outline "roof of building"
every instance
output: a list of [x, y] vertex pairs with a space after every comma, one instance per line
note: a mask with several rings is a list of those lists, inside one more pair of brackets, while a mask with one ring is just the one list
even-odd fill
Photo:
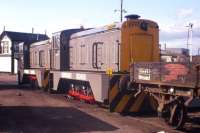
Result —
[[47, 35], [43, 34], [39, 34], [27, 33], [19, 32], [7, 31], [3, 31], [1, 35], [0, 36], [0, 40], [2, 40], [2, 38], [6, 35], [13, 41], [21, 42], [30, 43], [36, 42], [38, 41], [50, 39], [49, 38]]

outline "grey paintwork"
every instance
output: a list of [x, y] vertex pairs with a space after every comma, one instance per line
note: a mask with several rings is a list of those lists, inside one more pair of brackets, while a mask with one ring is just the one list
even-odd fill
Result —
[[[81, 36], [77, 36], [73, 35], [70, 41], [69, 47], [70, 61], [70, 70], [75, 70], [96, 71], [105, 71], [109, 68], [112, 68], [114, 72], [118, 72], [119, 70], [119, 57], [120, 53], [119, 52], [121, 40], [121, 30], [116, 28], [111, 30], [107, 30], [100, 32], [89, 34], [88, 35], [88, 31], [84, 31], [82, 33]], [[85, 35], [84, 36], [84, 32], [87, 34]], [[76, 33], [79, 34], [81, 33]]]
[[[51, 44], [50, 40], [46, 40], [44, 41], [43, 41], [31, 44], [30, 49], [30, 68], [43, 68], [50, 69], [50, 60], [51, 48]], [[44, 63], [42, 64], [38, 63], [40, 62], [41, 59]], [[40, 52], [44, 51], [42, 52], [45, 52], [41, 55], [39, 55]]]

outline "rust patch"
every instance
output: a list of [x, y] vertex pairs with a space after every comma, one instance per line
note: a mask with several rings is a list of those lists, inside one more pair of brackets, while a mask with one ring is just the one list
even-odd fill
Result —
[[178, 80], [178, 77], [187, 75], [189, 70], [185, 65], [181, 64], [167, 64], [163, 67], [166, 69], [167, 73], [168, 74], [163, 74], [165, 75], [163, 81], [167, 81]]

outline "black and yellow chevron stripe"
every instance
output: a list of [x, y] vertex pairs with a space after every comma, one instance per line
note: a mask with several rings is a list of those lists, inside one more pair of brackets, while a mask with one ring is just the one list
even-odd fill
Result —
[[42, 84], [42, 88], [47, 89], [49, 84], [49, 78], [50, 70], [44, 70], [43, 75]]
[[122, 79], [126, 77], [123, 75], [116, 75], [112, 77], [110, 81], [109, 96], [109, 101], [110, 111], [113, 112], [125, 113], [132, 112], [137, 112], [139, 111], [144, 100], [146, 94], [143, 92], [142, 92], [136, 96], [134, 96], [134, 94], [135, 92], [127, 90], [127, 88], [120, 88], [119, 86], [120, 80], [124, 80]]

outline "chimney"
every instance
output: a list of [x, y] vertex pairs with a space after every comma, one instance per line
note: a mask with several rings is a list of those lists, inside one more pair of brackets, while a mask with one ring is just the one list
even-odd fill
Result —
[[34, 32], [34, 28], [32, 28], [32, 35]]
[[84, 28], [83, 24], [82, 26], [81, 24], [80, 29], [83, 30]]

